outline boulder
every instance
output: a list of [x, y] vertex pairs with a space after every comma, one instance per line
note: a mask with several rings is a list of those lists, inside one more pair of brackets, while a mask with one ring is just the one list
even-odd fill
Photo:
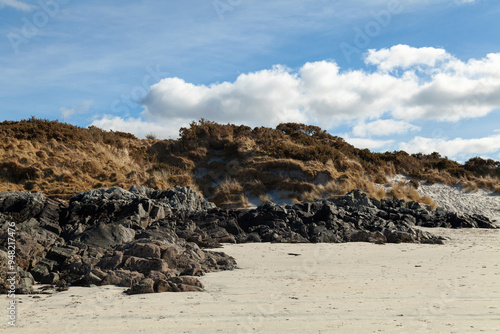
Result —
[[58, 273], [57, 273], [52, 272], [42, 278], [40, 281], [42, 284], [54, 284], [58, 282], [60, 277]]
[[135, 242], [126, 252], [127, 256], [128, 255], [145, 258], [160, 258], [161, 256], [161, 250], [159, 246], [151, 242]]
[[102, 268], [100, 269], [112, 270], [116, 269], [122, 265], [124, 256], [123, 252], [119, 251], [115, 251], [109, 253], [102, 257], [98, 263], [97, 262], [97, 267]]
[[123, 264], [123, 268], [128, 270], [135, 271], [142, 273], [147, 276], [152, 270], [162, 272], [168, 272], [169, 268], [167, 262], [161, 259], [148, 259], [130, 256], [124, 258]]
[[76, 236], [73, 240], [79, 242], [92, 246], [110, 249], [117, 246], [126, 244], [133, 241], [136, 234], [134, 230], [123, 226], [118, 224], [99, 224], [99, 225], [88, 230]]
[[126, 293], [131, 294], [138, 294], [153, 293], [155, 292], [154, 287], [155, 283], [153, 279], [149, 278], [146, 278], [137, 283], [133, 284], [130, 289], [127, 290]]
[[125, 287], [130, 287], [143, 279], [144, 279], [144, 275], [138, 272], [122, 269], [118, 269], [111, 271], [107, 271], [107, 276], [101, 281], [101, 285], [115, 285]]

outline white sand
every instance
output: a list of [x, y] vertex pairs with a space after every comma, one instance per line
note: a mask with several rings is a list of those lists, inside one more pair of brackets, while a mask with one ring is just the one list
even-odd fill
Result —
[[428, 196], [434, 200], [437, 205], [449, 211], [453, 211], [461, 213], [476, 214], [481, 214], [499, 222], [500, 222], [500, 195], [480, 188], [478, 191], [468, 192], [458, 185], [452, 187], [442, 184], [432, 184], [434, 185], [421, 184], [418, 191], [421, 195]]
[[[68, 291], [39, 298], [19, 295], [18, 328], [12, 332], [27, 333], [281, 333], [491, 333], [500, 332], [500, 230], [462, 230], [426, 229], [453, 238], [444, 245], [395, 244], [379, 245], [364, 243], [332, 244], [250, 244], [225, 246], [224, 251], [236, 258], [241, 269], [228, 272], [211, 273], [202, 278], [207, 292], [185, 293], [169, 293], [129, 296], [122, 293], [124, 289], [110, 286], [95, 288], [72, 288]], [[0, 328], [6, 328], [6, 297], [2, 296], [3, 319]], [[300, 253], [299, 257], [287, 253]]]
[[[471, 214], [479, 214], [487, 217], [500, 223], [500, 194], [482, 189], [472, 192], [467, 192], [461, 185], [450, 186], [440, 183], [430, 185], [419, 179], [420, 186], [417, 190], [420, 195], [430, 197], [438, 206], [443, 208], [448, 211]], [[400, 174], [389, 180], [393, 184], [401, 181], [408, 182], [410, 178]], [[385, 185], [386, 192], [390, 188], [389, 185]]]

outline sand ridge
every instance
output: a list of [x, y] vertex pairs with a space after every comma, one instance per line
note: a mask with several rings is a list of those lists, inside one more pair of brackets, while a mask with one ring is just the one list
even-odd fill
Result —
[[[419, 179], [419, 186], [417, 190], [420, 195], [430, 197], [438, 206], [448, 211], [469, 214], [477, 214], [485, 216], [500, 223], [500, 194], [480, 188], [476, 191], [468, 192], [460, 185], [450, 186], [441, 183], [429, 184]], [[397, 175], [389, 181], [392, 183], [397, 183], [401, 181], [406, 182], [412, 179], [402, 175]]]

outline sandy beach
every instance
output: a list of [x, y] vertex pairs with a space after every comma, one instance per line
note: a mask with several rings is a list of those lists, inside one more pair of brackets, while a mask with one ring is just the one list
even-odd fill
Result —
[[[241, 269], [232, 271], [211, 273], [201, 278], [207, 291], [188, 293], [168, 293], [128, 296], [123, 293], [123, 288], [108, 286], [88, 288], [71, 287], [68, 291], [50, 295], [18, 296], [18, 328], [6, 330], [26, 333], [278, 333], [480, 333], [500, 332], [500, 269], [499, 265], [500, 235], [498, 230], [464, 230], [426, 229], [450, 238], [445, 245], [393, 244], [379, 245], [364, 243], [330, 244], [258, 244], [226, 245], [222, 250], [235, 257]], [[1, 330], [6, 329], [6, 313]], [[2, 296], [3, 306], [8, 298]]]

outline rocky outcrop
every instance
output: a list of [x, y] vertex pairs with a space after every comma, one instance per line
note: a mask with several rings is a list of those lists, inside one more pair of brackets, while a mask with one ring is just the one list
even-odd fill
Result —
[[6, 273], [12, 271], [8, 264], [8, 229], [10, 221], [15, 223], [15, 241], [16, 293], [29, 293], [34, 282], [58, 285], [62, 289], [68, 285], [96, 285], [113, 284], [131, 288], [130, 293], [142, 291], [138, 286], [144, 281], [153, 280], [154, 291], [189, 291], [203, 288], [201, 283], [194, 277], [183, 283], [176, 282], [175, 277], [200, 276], [209, 271], [234, 269], [236, 262], [225, 254], [202, 250], [198, 245], [179, 238], [173, 228], [159, 229], [159, 223], [174, 216], [178, 218], [215, 208], [213, 204], [206, 201], [190, 188], [175, 188], [164, 192], [142, 187], [133, 187], [128, 191], [118, 188], [94, 190], [77, 194], [67, 203], [50, 199], [39, 193], [11, 192], [0, 193], [0, 288], [0, 293], [6, 293], [11, 286]]
[[112, 284], [127, 287], [130, 294], [159, 292], [198, 291], [204, 288], [196, 277], [215, 270], [229, 270], [237, 266], [234, 259], [222, 253], [202, 249], [218, 247], [221, 243], [272, 242], [300, 243], [307, 242], [362, 242], [385, 243], [415, 242], [420, 243], [443, 243], [442, 238], [420, 230], [417, 226], [459, 228], [496, 228], [488, 218], [476, 215], [470, 216], [430, 209], [418, 203], [391, 199], [376, 200], [357, 190], [339, 198], [282, 206], [270, 202], [251, 210], [222, 210], [208, 202], [190, 188], [179, 188], [163, 191], [142, 187], [132, 187], [129, 191], [119, 188], [101, 189], [78, 193], [67, 202], [49, 199], [39, 193], [11, 192], [0, 193], [0, 292], [4, 293], [12, 287], [6, 273], [10, 271], [8, 249], [9, 223], [15, 222], [15, 241], [16, 287], [17, 293], [28, 293], [35, 282], [50, 284], [62, 291], [70, 285], [101, 285]]
[[434, 211], [420, 203], [391, 199], [376, 200], [368, 197], [363, 191], [355, 190], [347, 195], [329, 200], [321, 200], [313, 202], [282, 206], [269, 202], [252, 210], [229, 210], [214, 209], [202, 214], [191, 215], [189, 219], [176, 222], [177, 233], [186, 239], [202, 245], [213, 245], [224, 242], [284, 242], [288, 243], [307, 242], [354, 242], [399, 243], [403, 242], [439, 244], [443, 242], [442, 238], [420, 230], [417, 226], [432, 227], [465, 228], [497, 228], [487, 217], [463, 215], [439, 210]]
[[203, 212], [216, 206], [208, 202], [189, 187], [179, 188], [163, 191], [155, 190], [141, 186], [134, 186], [128, 191], [120, 188], [100, 189], [83, 192], [71, 197], [66, 217], [62, 219], [64, 226], [64, 234], [72, 240], [89, 227], [96, 227], [103, 224], [121, 225], [126, 228], [137, 230], [141, 230], [160, 220], [174, 216], [181, 217], [198, 212]]
[[[6, 280], [12, 276], [14, 277], [18, 294], [30, 292], [31, 286], [35, 283], [34, 276], [28, 271], [37, 267], [38, 263], [46, 257], [48, 249], [58, 245], [63, 244], [64, 240], [60, 237], [61, 229], [59, 223], [61, 214], [65, 207], [63, 202], [47, 199], [43, 194], [36, 193], [15, 192], [0, 192], [0, 246], [2, 254], [0, 258], [0, 294], [10, 290], [10, 284]], [[9, 265], [8, 250], [15, 251], [15, 268], [18, 275], [6, 275], [14, 269]], [[9, 222], [15, 222], [15, 233], [8, 233], [14, 229], [9, 230]], [[9, 238], [15, 240], [15, 244], [9, 243]], [[37, 275], [37, 269], [33, 271]]]

